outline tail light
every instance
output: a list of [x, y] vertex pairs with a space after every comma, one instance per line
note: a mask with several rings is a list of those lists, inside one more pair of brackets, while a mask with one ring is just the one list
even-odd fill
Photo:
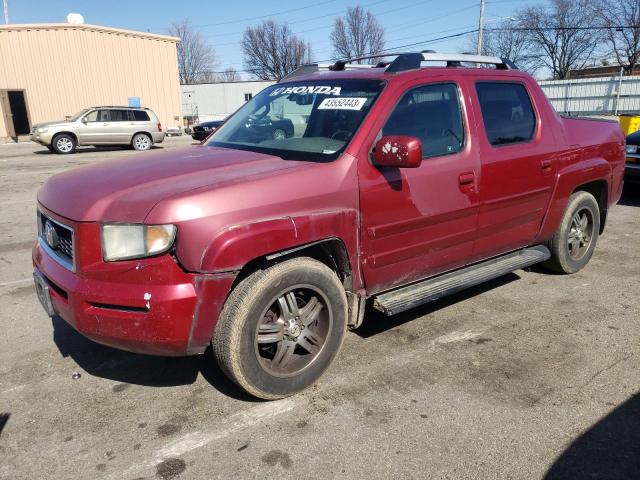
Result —
[[157, 126], [159, 132], [162, 132], [162, 127], [161, 123], [158, 123]]

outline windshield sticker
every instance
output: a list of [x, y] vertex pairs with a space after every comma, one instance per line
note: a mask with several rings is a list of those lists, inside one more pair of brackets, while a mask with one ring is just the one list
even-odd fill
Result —
[[284, 95], [293, 94], [319, 94], [334, 95], [339, 96], [341, 92], [341, 87], [319, 86], [298, 86], [296, 87], [282, 87], [274, 89], [270, 94], [270, 96]]
[[319, 110], [322, 109], [351, 110], [361, 110], [365, 104], [368, 98], [341, 97], [343, 98], [328, 98], [324, 99], [318, 107]]

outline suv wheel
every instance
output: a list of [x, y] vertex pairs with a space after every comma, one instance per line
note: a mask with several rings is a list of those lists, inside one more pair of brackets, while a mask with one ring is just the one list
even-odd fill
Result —
[[152, 141], [148, 134], [140, 133], [133, 136], [132, 145], [133, 149], [140, 151], [145, 151], [150, 149], [152, 145]]
[[68, 134], [58, 134], [53, 138], [51, 147], [56, 153], [61, 154], [71, 154], [75, 152], [77, 144], [75, 138]]
[[264, 399], [275, 399], [289, 396], [310, 386], [318, 379], [334, 359], [342, 343], [346, 329], [347, 307], [345, 291], [337, 275], [324, 264], [309, 258], [296, 258], [254, 273], [243, 280], [231, 293], [222, 310], [212, 343], [215, 357], [225, 374], [251, 395]]
[[574, 273], [582, 269], [590, 260], [597, 242], [600, 225], [600, 214], [598, 204], [594, 196], [587, 192], [581, 191], [573, 194], [570, 198], [564, 215], [561, 224], [551, 240], [547, 244], [553, 256], [544, 264], [552, 270], [562, 273]]
[[275, 140], [283, 140], [287, 138], [286, 132], [282, 129], [275, 129], [272, 134], [272, 138]]

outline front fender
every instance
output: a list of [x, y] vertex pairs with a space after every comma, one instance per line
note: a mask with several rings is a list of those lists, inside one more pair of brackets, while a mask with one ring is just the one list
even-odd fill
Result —
[[343, 242], [348, 254], [353, 277], [354, 289], [362, 289], [362, 283], [359, 265], [357, 240], [358, 212], [352, 209], [343, 209], [261, 220], [232, 226], [219, 231], [201, 257], [200, 271], [212, 273], [239, 271], [252, 260], [285, 250], [326, 239], [337, 238]]

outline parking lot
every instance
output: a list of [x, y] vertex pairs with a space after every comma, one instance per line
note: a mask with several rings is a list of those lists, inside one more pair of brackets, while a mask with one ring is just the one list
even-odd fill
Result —
[[[104, 347], [83, 338], [58, 318], [49, 319], [38, 302], [32, 285], [31, 248], [35, 237], [36, 191], [49, 176], [79, 165], [124, 156], [147, 155], [128, 150], [85, 148], [75, 155], [58, 156], [32, 143], [0, 145], [0, 222], [3, 232], [0, 242], [0, 475], [1, 479], [68, 478], [134, 479], [139, 478], [417, 478], [637, 478], [640, 471], [640, 242], [640, 189], [627, 186], [620, 204], [611, 211], [606, 230], [588, 267], [573, 276], [551, 275], [539, 269], [520, 271], [478, 288], [389, 319], [370, 311], [362, 328], [348, 334], [340, 356], [316, 386], [303, 394], [275, 402], [255, 402], [226, 380], [209, 354], [188, 358], [161, 358], [131, 354]], [[161, 148], [176, 148], [193, 142], [185, 136], [167, 139]]]

